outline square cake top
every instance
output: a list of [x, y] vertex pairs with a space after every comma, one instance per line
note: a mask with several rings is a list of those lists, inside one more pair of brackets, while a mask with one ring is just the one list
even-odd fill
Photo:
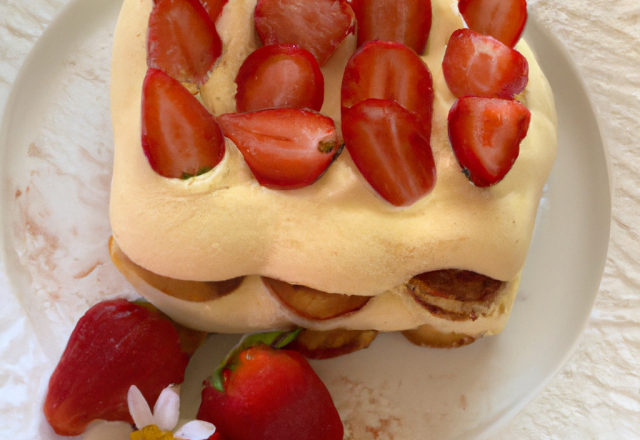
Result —
[[[111, 91], [115, 146], [115, 160], [110, 212], [114, 238], [131, 261], [155, 273], [172, 278], [201, 281], [221, 281], [244, 275], [262, 275], [332, 293], [376, 295], [403, 283], [415, 275], [432, 270], [456, 268], [473, 271], [504, 282], [514, 279], [521, 271], [530, 242], [540, 197], [554, 160], [557, 145], [556, 118], [551, 90], [525, 42], [521, 41], [517, 48], [529, 61], [529, 82], [520, 99], [531, 112], [531, 125], [514, 166], [502, 181], [488, 188], [475, 187], [462, 172], [449, 143], [446, 117], [455, 100], [444, 80], [441, 67], [447, 40], [454, 30], [465, 27], [453, 0], [432, 0], [434, 20], [424, 61], [432, 72], [435, 96], [431, 142], [438, 177], [433, 191], [407, 208], [396, 208], [373, 192], [345, 150], [316, 183], [297, 190], [274, 190], [259, 186], [234, 143], [227, 139], [225, 157], [213, 170], [188, 180], [168, 179], [155, 174], [141, 149], [141, 114], [142, 84], [147, 70], [146, 55], [146, 33], [152, 0], [125, 0], [114, 38]], [[223, 53], [207, 84], [201, 90], [201, 98], [214, 116], [235, 111], [235, 76], [245, 57], [260, 45], [253, 24], [254, 0], [230, 0], [216, 26], [223, 42]], [[325, 78], [325, 104], [320, 112], [333, 118], [339, 131], [340, 84], [345, 64], [355, 49], [355, 39], [349, 36], [322, 70]]]

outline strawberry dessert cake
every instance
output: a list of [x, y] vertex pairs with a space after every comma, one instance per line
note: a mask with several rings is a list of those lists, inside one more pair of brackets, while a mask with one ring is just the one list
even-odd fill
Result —
[[557, 139], [555, 110], [551, 90], [527, 44], [519, 38], [527, 18], [525, 1], [469, 0], [394, 1], [386, 0], [125, 0], [114, 37], [111, 90], [115, 153], [110, 213], [113, 232], [110, 248], [113, 261], [141, 295], [181, 324], [203, 331], [239, 333], [299, 327], [316, 331], [401, 331], [416, 344], [454, 347], [503, 330], [512, 307], [529, 246], [541, 194], [555, 158]]

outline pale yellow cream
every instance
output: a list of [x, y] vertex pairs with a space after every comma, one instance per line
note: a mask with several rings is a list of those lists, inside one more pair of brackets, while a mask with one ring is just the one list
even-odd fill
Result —
[[[425, 60], [433, 74], [435, 94], [432, 144], [437, 170], [437, 184], [432, 192], [408, 208], [396, 209], [371, 190], [345, 151], [316, 183], [300, 190], [282, 191], [263, 188], [256, 182], [236, 147], [228, 139], [225, 158], [214, 170], [188, 181], [162, 178], [150, 168], [140, 144], [141, 88], [146, 71], [146, 32], [152, 0], [125, 0], [114, 37], [111, 92], [115, 153], [110, 214], [114, 237], [122, 250], [137, 264], [158, 274], [174, 278], [194, 280], [223, 280], [243, 275], [263, 275], [333, 293], [377, 295], [402, 285], [411, 277], [422, 272], [447, 268], [466, 269], [511, 283], [510, 306], [530, 242], [541, 192], [554, 160], [557, 142], [555, 110], [551, 90], [527, 45], [522, 40], [516, 48], [529, 59], [529, 83], [522, 99], [533, 114], [528, 134], [521, 145], [519, 157], [503, 181], [490, 188], [477, 188], [463, 175], [447, 140], [447, 114], [455, 99], [446, 86], [441, 67], [446, 42], [454, 30], [465, 26], [457, 12], [457, 0], [433, 0], [433, 24]], [[217, 24], [225, 49], [211, 78], [202, 91], [202, 99], [214, 114], [235, 111], [235, 75], [245, 57], [260, 44], [253, 26], [254, 0], [230, 0]], [[411, 305], [402, 304], [413, 299], [389, 293], [382, 295], [370, 312], [363, 310], [351, 318], [356, 328], [372, 328], [373, 318], [384, 321], [396, 308], [412, 325], [401, 325], [403, 329], [431, 321]], [[354, 38], [348, 38], [323, 70], [327, 89], [323, 112], [337, 119], [339, 113], [339, 87], [343, 67], [355, 46]], [[184, 321], [198, 313], [195, 307], [173, 305]], [[235, 293], [218, 301], [248, 302], [252, 295], [243, 294], [244, 301]], [[385, 329], [397, 329], [399, 316], [395, 316]], [[283, 326], [287, 320], [278, 318], [269, 322]], [[240, 323], [234, 329], [254, 327]], [[195, 317], [197, 322], [215, 319]], [[179, 301], [169, 297], [158, 301]], [[228, 322], [232, 316], [218, 318]], [[480, 326], [478, 321], [466, 325]]]
[[247, 276], [236, 290], [226, 296], [205, 302], [194, 302], [178, 299], [164, 293], [148, 283], [130, 266], [126, 264], [119, 268], [138, 292], [156, 306], [176, 321], [188, 327], [208, 332], [229, 333], [247, 333], [272, 329], [285, 329], [293, 327], [299, 327], [317, 330], [329, 330], [342, 328], [360, 330], [394, 331], [412, 329], [425, 324], [429, 325], [441, 333], [454, 333], [466, 335], [476, 338], [497, 334], [505, 327], [518, 289], [520, 276], [507, 283], [496, 301], [483, 313], [474, 320], [455, 321], [442, 318], [433, 315], [412, 298], [406, 286], [402, 285], [374, 297], [360, 310], [335, 318], [322, 321], [307, 319], [293, 312], [272, 295], [259, 276]]

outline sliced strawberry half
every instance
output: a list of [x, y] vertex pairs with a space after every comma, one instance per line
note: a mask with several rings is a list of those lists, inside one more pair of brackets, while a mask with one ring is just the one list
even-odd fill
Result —
[[464, 97], [458, 99], [451, 109], [448, 117], [450, 142], [458, 161], [464, 172], [475, 185], [481, 187], [488, 187], [502, 180], [511, 168], [519, 153], [519, 145], [526, 135], [529, 125], [531, 116], [529, 110], [523, 105], [516, 101], [474, 97]]
[[355, 14], [346, 0], [259, 0], [255, 10], [255, 25], [258, 33], [264, 45], [277, 44], [295, 44], [312, 53], [321, 66], [327, 61], [347, 35], [355, 32]]
[[236, 102], [238, 112], [247, 112], [271, 108], [305, 108], [317, 111], [321, 109], [324, 99], [324, 79], [318, 63], [311, 53], [297, 46], [290, 45], [272, 45], [261, 47], [249, 55], [240, 68], [235, 81], [237, 85]]
[[347, 64], [343, 78], [341, 92], [341, 102], [343, 115], [346, 110], [362, 101], [371, 98], [395, 101], [407, 110], [415, 114], [418, 119], [425, 138], [430, 139], [434, 97], [432, 77], [428, 67], [414, 51], [400, 43], [379, 41], [368, 42], [354, 53]]
[[330, 165], [339, 149], [337, 136], [333, 120], [318, 113], [297, 109], [271, 109], [248, 113], [222, 114], [218, 119], [225, 136], [232, 140], [242, 153], [247, 164], [261, 185], [275, 189], [294, 189], [306, 186], [316, 181]]
[[358, 46], [373, 40], [391, 41], [401, 43], [409, 47], [419, 54], [423, 54], [425, 50], [432, 23], [432, 17], [431, 0], [351, 0], [351, 6], [356, 16], [358, 24]]
[[227, 4], [228, 0], [199, 0], [207, 12], [212, 21], [215, 23], [222, 13], [223, 8]]
[[160, 70], [150, 68], [143, 83], [142, 111], [142, 147], [152, 168], [162, 176], [172, 178], [184, 178], [194, 176], [210, 170], [222, 160], [225, 150], [223, 135], [215, 119], [190, 92], [177, 81]]
[[468, 29], [460, 29], [453, 33], [448, 43], [443, 62], [443, 74], [449, 88], [455, 96], [460, 97], [470, 95], [489, 98], [494, 97], [509, 99], [524, 90], [528, 82], [528, 62], [523, 55], [490, 36], [483, 35]]
[[374, 99], [368, 99], [357, 104], [344, 112], [342, 118], [342, 128], [346, 146], [355, 164], [367, 181], [378, 194], [395, 206], [409, 206], [433, 189], [436, 179], [436, 171], [429, 139], [424, 137], [417, 117], [394, 101]]
[[514, 47], [523, 32], [527, 19], [527, 5], [526, 0], [460, 0], [458, 4], [459, 10], [470, 29], [483, 34], [492, 36], [506, 45], [510, 47]]
[[201, 85], [205, 83], [211, 70], [221, 53], [222, 44], [213, 22], [205, 9], [198, 0], [154, 0], [154, 5], [149, 20], [149, 25], [147, 41], [147, 62], [149, 67], [159, 69], [181, 82], [194, 83]]

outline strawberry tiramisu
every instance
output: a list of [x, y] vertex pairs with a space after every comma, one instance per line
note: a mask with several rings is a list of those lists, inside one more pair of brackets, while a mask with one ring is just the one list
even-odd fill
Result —
[[[411, 25], [398, 24], [400, 37], [377, 34], [385, 14], [376, 14], [376, 2], [333, 0], [296, 1], [230, 0], [210, 16], [196, 0], [125, 0], [114, 38], [111, 93], [115, 146], [115, 161], [111, 200], [112, 258], [139, 293], [177, 321], [197, 329], [220, 332], [241, 332], [297, 326], [316, 330], [345, 329], [391, 331], [402, 330], [417, 343], [452, 346], [501, 331], [510, 313], [532, 234], [540, 196], [554, 160], [557, 140], [555, 111], [550, 87], [524, 40], [517, 42], [523, 25], [496, 24], [509, 35], [504, 42], [475, 30], [471, 22], [484, 20], [468, 3], [455, 0], [432, 0], [429, 9], [395, 11], [382, 1], [386, 15], [404, 17]], [[162, 24], [172, 16], [186, 16], [184, 24]], [[187, 137], [192, 152], [175, 147]], [[183, 36], [181, 29], [197, 30], [196, 37]], [[409, 9], [415, 2], [390, 2]], [[412, 38], [416, 32], [426, 32], [428, 38]]]

